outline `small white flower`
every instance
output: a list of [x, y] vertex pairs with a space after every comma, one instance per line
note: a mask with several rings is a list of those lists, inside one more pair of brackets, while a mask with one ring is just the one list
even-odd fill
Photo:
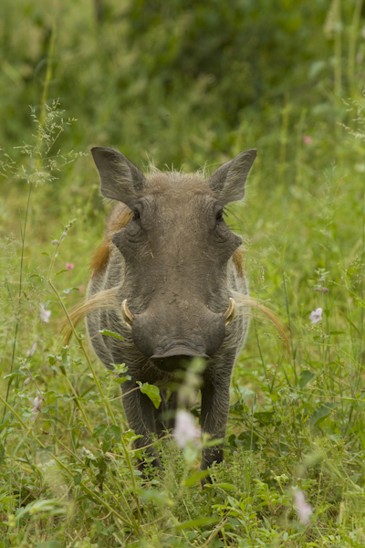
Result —
[[321, 320], [322, 322], [322, 317], [323, 309], [319, 307], [319, 308], [316, 309], [312, 311], [309, 317], [310, 321], [314, 324], [319, 323]]
[[294, 492], [294, 504], [300, 523], [307, 525], [309, 522], [310, 518], [313, 513], [313, 508], [307, 501], [303, 492], [297, 488]]
[[29, 358], [33, 356], [36, 350], [37, 346], [37, 342], [34, 342], [31, 347], [27, 352], [26, 356]]
[[42, 322], [47, 323], [49, 323], [49, 320], [51, 315], [51, 311], [46, 309], [44, 305], [42, 303], [40, 306], [40, 311], [39, 315]]
[[39, 395], [38, 395], [34, 398], [33, 403], [32, 413], [33, 419], [41, 410], [42, 404], [43, 402], [43, 398]]
[[185, 410], [178, 410], [176, 416], [175, 427], [172, 434], [177, 444], [180, 448], [184, 448], [191, 442], [195, 441], [199, 439], [201, 434], [200, 428], [195, 425], [194, 417], [190, 413]]

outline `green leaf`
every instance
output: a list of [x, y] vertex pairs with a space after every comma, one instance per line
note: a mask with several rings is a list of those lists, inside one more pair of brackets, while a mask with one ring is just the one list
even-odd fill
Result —
[[177, 531], [178, 530], [182, 530], [200, 528], [206, 526], [214, 525], [218, 520], [217, 518], [209, 517], [201, 517], [194, 519], [185, 521], [176, 526]]
[[115, 444], [120, 441], [121, 437], [121, 428], [116, 425], [110, 425], [102, 424], [97, 426], [94, 430], [93, 435], [101, 444], [103, 452], [111, 451]]
[[62, 548], [62, 546], [63, 546], [61, 542], [56, 540], [52, 540], [44, 542], [37, 544], [37, 548]]
[[301, 371], [299, 379], [299, 387], [303, 389], [315, 376], [315, 374], [308, 370], [305, 370]]
[[155, 408], [158, 409], [160, 405], [161, 401], [161, 398], [159, 389], [157, 386], [147, 383], [148, 382], [144, 383], [137, 381], [138, 386], [139, 385], [140, 389], [143, 394], [147, 395], [152, 402]]
[[167, 493], [163, 491], [159, 491], [155, 489], [147, 489], [145, 488], [140, 491], [139, 495], [144, 502], [153, 502], [160, 506], [168, 507], [172, 507], [174, 503], [173, 499], [171, 499]]
[[273, 423], [274, 421], [275, 416], [273, 411], [261, 411], [259, 412], [255, 412], [254, 415], [255, 419], [259, 422], [260, 425], [268, 425]]
[[5, 447], [1, 442], [0, 445], [0, 464], [2, 464], [4, 462], [5, 458]]
[[217, 483], [214, 485], [215, 489], [219, 488], [225, 491], [231, 492], [235, 492], [237, 489], [236, 485], [234, 485], [230, 483], [224, 482], [220, 482], [222, 483]]
[[16, 518], [19, 522], [19, 520], [26, 516], [32, 516], [38, 514], [54, 516], [62, 515], [66, 513], [66, 509], [64, 505], [59, 501], [55, 499], [42, 499], [31, 502], [23, 508], [19, 509], [16, 514]]
[[310, 423], [312, 426], [316, 426], [331, 414], [332, 411], [336, 404], [332, 403], [326, 403], [328, 404], [321, 405], [317, 410], [313, 412], [310, 419]]
[[131, 380], [131, 376], [129, 375], [125, 376], [121, 376], [116, 379], [116, 382], [121, 385], [122, 384], [123, 384], [128, 381]]
[[102, 329], [104, 330], [99, 330], [99, 332], [101, 335], [114, 338], [118, 340], [122, 341], [125, 339], [121, 335], [115, 332], [111, 331], [107, 329]]
[[203, 479], [209, 475], [209, 470], [200, 470], [196, 471], [187, 478], [185, 479], [184, 484], [186, 487], [190, 487], [197, 484], [198, 483]]

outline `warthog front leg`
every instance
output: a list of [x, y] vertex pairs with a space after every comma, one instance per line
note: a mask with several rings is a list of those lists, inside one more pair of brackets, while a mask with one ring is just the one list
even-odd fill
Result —
[[209, 447], [203, 449], [201, 469], [207, 469], [215, 462], [220, 463], [223, 459], [223, 450], [222, 445], [225, 434], [229, 408], [229, 384], [230, 380], [229, 376], [219, 377], [215, 375], [205, 381], [201, 389], [202, 397], [201, 423], [203, 434], [206, 433], [214, 440], [220, 440], [216, 445]]
[[[147, 455], [152, 458], [153, 465], [159, 467], [161, 464], [156, 450], [151, 445], [153, 441], [152, 434], [157, 433], [156, 416], [156, 410], [147, 395], [141, 393], [135, 382], [131, 380], [124, 383], [122, 387], [124, 408], [129, 426], [136, 434], [140, 436], [133, 444], [136, 449], [144, 449]], [[142, 459], [141, 463], [142, 469], [145, 464]]]

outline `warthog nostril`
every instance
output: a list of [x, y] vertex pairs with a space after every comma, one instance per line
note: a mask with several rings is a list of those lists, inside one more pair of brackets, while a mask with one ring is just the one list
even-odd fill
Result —
[[229, 304], [224, 314], [224, 316], [225, 324], [228, 325], [233, 319], [235, 315], [236, 311], [236, 304], [235, 300], [231, 297], [229, 299]]
[[134, 319], [134, 315], [133, 314], [129, 308], [127, 303], [127, 299], [126, 299], [122, 301], [121, 310], [123, 319], [130, 327], [132, 324]]

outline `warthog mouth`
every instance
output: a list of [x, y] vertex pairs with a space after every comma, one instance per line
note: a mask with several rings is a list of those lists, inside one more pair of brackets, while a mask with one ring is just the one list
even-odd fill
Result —
[[[135, 316], [131, 311], [127, 303], [127, 298], [122, 301], [121, 309], [122, 317], [125, 323], [130, 327], [132, 326]], [[229, 325], [235, 317], [236, 313], [236, 303], [234, 299], [230, 296], [228, 306], [224, 314], [225, 325]]]
[[209, 358], [204, 352], [192, 348], [185, 345], [175, 345], [164, 351], [159, 349], [151, 356], [151, 359], [155, 359], [178, 358], [184, 359], [189, 358]]
[[206, 360], [208, 356], [198, 349], [194, 349], [191, 347], [184, 344], [179, 344], [171, 347], [166, 350], [159, 349], [151, 356], [151, 360], [157, 368], [164, 372], [175, 373], [186, 370], [194, 359]]

